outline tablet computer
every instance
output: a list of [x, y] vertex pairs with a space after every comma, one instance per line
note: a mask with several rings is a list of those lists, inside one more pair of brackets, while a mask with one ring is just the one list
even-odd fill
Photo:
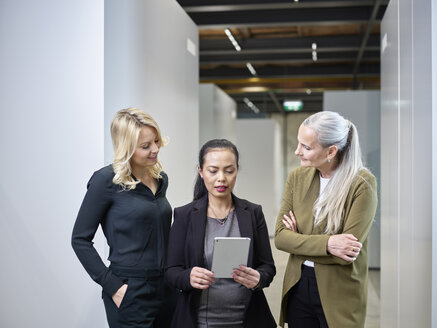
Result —
[[247, 266], [250, 242], [250, 238], [242, 237], [215, 237], [214, 240], [213, 253], [212, 268], [211, 270], [214, 274], [214, 278], [232, 278], [233, 270], [237, 268], [241, 265]]

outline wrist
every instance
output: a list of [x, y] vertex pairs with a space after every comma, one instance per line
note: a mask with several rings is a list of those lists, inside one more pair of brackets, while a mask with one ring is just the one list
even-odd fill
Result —
[[327, 241], [326, 248], [326, 252], [327, 254], [331, 254], [330, 249], [330, 245], [331, 237], [333, 236], [330, 236]]
[[252, 291], [256, 291], [258, 288], [259, 290], [260, 284], [258, 281], [257, 285], [251, 288]]

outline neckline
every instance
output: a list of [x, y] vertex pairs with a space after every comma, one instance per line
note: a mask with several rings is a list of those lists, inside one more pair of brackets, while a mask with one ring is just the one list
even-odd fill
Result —
[[228, 215], [224, 218], [216, 218], [208, 216], [206, 217], [209, 219], [214, 220], [214, 221], [222, 226], [229, 220], [227, 219], [233, 218], [233, 215], [235, 211], [235, 209], [231, 210]]
[[135, 176], [132, 172], [131, 175], [134, 179], [136, 181], [141, 181], [136, 186], [141, 185], [145, 188], [151, 192], [154, 197], [159, 193], [163, 179], [159, 179], [151, 178], [156, 180], [158, 184], [155, 193], [153, 193], [152, 189], [146, 185], [143, 181], [135, 177]]

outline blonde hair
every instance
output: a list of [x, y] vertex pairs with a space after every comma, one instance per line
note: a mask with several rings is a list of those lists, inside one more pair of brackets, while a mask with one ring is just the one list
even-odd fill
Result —
[[357, 130], [353, 123], [345, 119], [339, 114], [335, 112], [323, 111], [312, 115], [305, 120], [302, 124], [313, 129], [316, 133], [320, 145], [325, 148], [335, 145], [338, 150], [336, 156], [338, 165], [328, 184], [315, 202], [313, 210], [316, 226], [326, 220], [325, 234], [334, 234], [339, 232], [342, 226], [344, 218], [344, 207], [351, 186], [361, 169], [365, 169], [362, 162], [361, 156], [361, 152]]
[[[165, 140], [162, 138], [160, 130], [155, 120], [149, 115], [140, 109], [134, 108], [127, 108], [117, 112], [111, 124], [111, 135], [114, 152], [113, 168], [115, 175], [112, 183], [121, 185], [123, 189], [131, 190], [135, 189], [140, 180], [135, 180], [132, 176], [132, 171], [130, 161], [137, 147], [138, 140], [142, 127], [147, 126], [155, 130], [161, 148], [166, 144]], [[157, 179], [161, 178], [162, 166], [159, 161], [149, 169], [149, 173], [153, 178]]]

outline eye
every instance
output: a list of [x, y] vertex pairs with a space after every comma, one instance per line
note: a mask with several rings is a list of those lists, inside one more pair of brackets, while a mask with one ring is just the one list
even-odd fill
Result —
[[227, 170], [226, 173], [230, 174], [234, 173], [234, 170]]
[[142, 149], [146, 149], [145, 150], [149, 148], [149, 145], [145, 146], [142, 146]]
[[217, 171], [218, 170], [208, 170], [211, 174], [215, 174]]

